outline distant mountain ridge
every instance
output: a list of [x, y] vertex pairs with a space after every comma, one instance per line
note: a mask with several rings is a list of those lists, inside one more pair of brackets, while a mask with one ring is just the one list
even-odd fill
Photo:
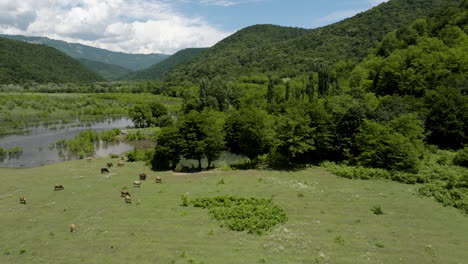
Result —
[[0, 37], [0, 84], [20, 84], [33, 82], [40, 83], [84, 83], [89, 82], [104, 81], [104, 79], [96, 73], [90, 70], [79, 62], [67, 55], [49, 46], [43, 45], [32, 44]]
[[157, 64], [153, 65], [146, 69], [134, 72], [132, 72], [121, 78], [121, 80], [130, 80], [134, 81], [151, 80], [160, 80], [164, 75], [167, 72], [178, 65], [191, 59], [195, 57], [209, 48], [188, 48], [180, 51], [169, 57], [161, 62]]
[[170, 56], [163, 54], [131, 54], [119, 52], [115, 52], [103, 49], [88, 46], [76, 43], [70, 43], [63, 41], [50, 39], [45, 37], [32, 37], [17, 35], [4, 35], [0, 34], [1, 37], [37, 44], [44, 44], [57, 49], [74, 58], [80, 58], [104, 63], [117, 65], [133, 71], [144, 69], [160, 62]]
[[112, 81], [112, 80], [116, 80], [132, 72], [126, 68], [119, 66], [120, 65], [110, 64], [104, 63], [91, 60], [79, 58], [78, 61], [90, 69], [99, 74], [107, 80]]

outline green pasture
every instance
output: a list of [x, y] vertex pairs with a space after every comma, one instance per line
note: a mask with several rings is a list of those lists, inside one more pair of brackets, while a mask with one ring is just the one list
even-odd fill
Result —
[[[96, 158], [90, 162], [83, 160], [58, 163], [41, 167], [22, 169], [0, 169], [0, 263], [62, 263], [66, 264], [89, 263], [301, 263], [466, 263], [468, 256], [468, 218], [456, 209], [442, 206], [433, 200], [416, 195], [417, 185], [407, 185], [386, 181], [364, 181], [339, 178], [321, 169], [310, 169], [292, 172], [260, 170], [232, 171], [209, 171], [198, 173], [152, 172], [142, 163], [125, 163], [125, 167], [112, 167], [109, 174], [101, 174], [100, 169], [109, 161], [117, 164], [118, 159]], [[261, 236], [230, 231], [211, 218], [205, 209], [180, 206], [182, 194], [191, 199], [204, 196], [235, 195], [245, 197], [273, 198], [274, 202], [287, 212], [288, 222]], [[133, 204], [126, 204], [120, 196], [120, 189], [128, 187], [133, 199]], [[134, 188], [132, 183], [141, 172], [149, 175], [147, 179], [140, 188]], [[371, 209], [379, 205], [384, 214], [376, 215]], [[20, 204], [18, 198], [24, 194], [27, 198], [27, 204]], [[72, 222], [77, 226], [76, 233], [70, 233], [69, 226]], [[64, 190], [54, 191], [54, 184], [63, 184]], [[155, 176], [163, 177], [163, 184], [154, 183]]]

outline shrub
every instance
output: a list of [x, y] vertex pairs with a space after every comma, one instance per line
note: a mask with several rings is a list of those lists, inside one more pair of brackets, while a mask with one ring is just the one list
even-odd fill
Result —
[[374, 206], [371, 210], [374, 214], [379, 215], [384, 214], [384, 213], [380, 206]]
[[466, 148], [459, 150], [453, 160], [453, 163], [456, 165], [468, 168], [468, 147], [464, 147]]
[[153, 149], [149, 148], [146, 148], [142, 149], [135, 149], [132, 151], [127, 152], [126, 154], [128, 161], [132, 162], [139, 161], [151, 161], [154, 151]]
[[187, 207], [190, 203], [188, 197], [186, 195], [182, 195], [181, 198], [182, 201], [181, 206]]
[[198, 198], [192, 201], [193, 207], [200, 207], [205, 209], [209, 209], [209, 214], [215, 219], [221, 222], [221, 226], [224, 226], [233, 231], [246, 231], [251, 234], [255, 234], [260, 235], [267, 231], [271, 230], [275, 225], [285, 223], [287, 220], [287, 216], [283, 209], [272, 203], [272, 199], [254, 198], [246, 198], [231, 196], [219, 196], [217, 197], [208, 197]]

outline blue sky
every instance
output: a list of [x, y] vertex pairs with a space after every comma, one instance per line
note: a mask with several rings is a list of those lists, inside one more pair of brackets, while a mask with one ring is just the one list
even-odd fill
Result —
[[214, 1], [204, 2], [200, 1], [180, 1], [175, 4], [176, 9], [183, 13], [196, 17], [198, 16], [203, 17], [211, 24], [225, 31], [235, 31], [253, 24], [272, 24], [295, 27], [312, 28], [329, 24], [368, 9], [383, 1], [375, 0], [349, 0], [345, 1], [335, 0], [264, 0], [242, 1]]
[[41, 36], [117, 51], [132, 53], [158, 53], [171, 54], [185, 48], [194, 47], [209, 47], [233, 33], [245, 27], [256, 24], [272, 24], [297, 27], [310, 28], [327, 25], [366, 10], [387, 0], [349, 0], [345, 1], [333, 0], [172, 0], [0, 0], [0, 33], [33, 36]]

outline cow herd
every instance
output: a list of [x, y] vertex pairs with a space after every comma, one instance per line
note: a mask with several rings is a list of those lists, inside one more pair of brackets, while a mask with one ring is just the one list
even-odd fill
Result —
[[[124, 197], [124, 202], [127, 203], [132, 203], [131, 193], [127, 190], [121, 190], [121, 197]], [[133, 186], [136, 187], [141, 187], [141, 181], [142, 181], [146, 180], [147, 176], [145, 173], [141, 173], [140, 175], [139, 173], [139, 180], [137, 180], [133, 181]], [[105, 172], [109, 174], [109, 168], [113, 167], [113, 163], [111, 162], [107, 162], [107, 167], [99, 169], [101, 170], [101, 174]], [[54, 187], [54, 191], [63, 190], [64, 190], [64, 186], [61, 184], [55, 184]], [[20, 196], [19, 200], [20, 204], [26, 204], [26, 197], [24, 196]], [[76, 225], [74, 224], [70, 224], [70, 231], [71, 233], [75, 233], [76, 229]], [[158, 176], [155, 179], [155, 183], [162, 183], [162, 178]], [[121, 161], [120, 160], [117, 164], [118, 167], [123, 167], [125, 162]], [[85, 159], [89, 162], [91, 162], [92, 158]]]

